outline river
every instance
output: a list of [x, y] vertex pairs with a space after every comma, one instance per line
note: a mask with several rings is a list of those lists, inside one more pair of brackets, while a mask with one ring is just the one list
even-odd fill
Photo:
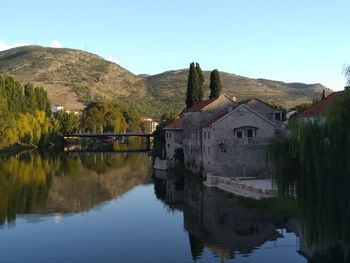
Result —
[[301, 235], [301, 227], [296, 220], [269, 211], [246, 207], [234, 198], [214, 189], [207, 189], [198, 177], [180, 172], [154, 172], [151, 167], [151, 160], [148, 153], [77, 153], [42, 154], [32, 152], [4, 158], [0, 162], [0, 262], [46, 262], [241, 262], [310, 262], [302, 254], [307, 254], [307, 247]]

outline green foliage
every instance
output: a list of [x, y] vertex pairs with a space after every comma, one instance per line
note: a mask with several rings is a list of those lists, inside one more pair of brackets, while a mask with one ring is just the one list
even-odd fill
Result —
[[198, 76], [199, 86], [199, 101], [202, 101], [204, 97], [204, 77], [201, 69], [199, 63], [196, 63], [196, 71]]
[[347, 80], [347, 85], [350, 85], [350, 66], [346, 66], [343, 71], [343, 73]]
[[304, 103], [302, 104], [297, 105], [294, 107], [290, 109], [292, 110], [296, 110], [297, 112], [301, 112], [307, 109], [308, 108], [309, 108], [313, 105], [310, 103]]
[[0, 93], [1, 97], [0, 102], [0, 147], [8, 146], [15, 143], [20, 143], [37, 144], [47, 135], [51, 132], [51, 120], [47, 117], [50, 113], [50, 103], [46, 93], [42, 87], [35, 87], [29, 83], [23, 86], [11, 76], [0, 75]]
[[200, 88], [200, 81], [195, 64], [195, 63], [191, 62], [189, 71], [188, 80], [187, 90], [186, 101], [186, 108], [189, 108], [196, 104], [200, 102], [202, 92]]
[[93, 97], [91, 93], [91, 89], [87, 86], [73, 86], [72, 89], [76, 94], [80, 101], [81, 101], [88, 104], [89, 103], [93, 100]]
[[135, 110], [122, 103], [95, 102], [90, 104], [85, 108], [82, 119], [82, 128], [88, 131], [99, 132], [118, 132], [137, 131], [141, 131], [142, 121], [139, 113]]
[[270, 146], [269, 157], [273, 165], [272, 175], [278, 186], [280, 195], [293, 197], [297, 199], [303, 220], [305, 233], [309, 245], [321, 245], [326, 250], [321, 252], [327, 254], [328, 249], [332, 249], [335, 244], [341, 244], [342, 248], [346, 250], [345, 254], [349, 254], [350, 238], [350, 227], [348, 223], [350, 219], [350, 170], [350, 91], [345, 91], [333, 101], [328, 109], [326, 116], [307, 120], [293, 120], [290, 126], [290, 135], [277, 138]]
[[165, 112], [161, 117], [159, 124], [153, 134], [154, 136], [153, 143], [152, 156], [155, 157], [163, 158], [165, 154], [165, 131], [162, 129], [176, 119], [177, 115], [175, 112]]
[[62, 111], [58, 111], [55, 116], [54, 116], [57, 121], [57, 128], [61, 135], [73, 133], [78, 131], [80, 127], [80, 119], [79, 115], [72, 113], [68, 113], [64, 111], [60, 110]]
[[219, 72], [216, 68], [215, 70], [211, 71], [210, 78], [210, 86], [209, 84], [210, 90], [210, 94], [209, 98], [213, 98], [219, 96], [221, 92], [222, 88], [221, 82], [220, 79]]

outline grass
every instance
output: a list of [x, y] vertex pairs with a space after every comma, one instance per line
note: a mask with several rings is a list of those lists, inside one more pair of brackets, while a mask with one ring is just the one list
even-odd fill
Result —
[[35, 149], [37, 148], [33, 145], [21, 144], [15, 144], [8, 147], [1, 149], [0, 150], [0, 156], [8, 156], [17, 154], [28, 150]]

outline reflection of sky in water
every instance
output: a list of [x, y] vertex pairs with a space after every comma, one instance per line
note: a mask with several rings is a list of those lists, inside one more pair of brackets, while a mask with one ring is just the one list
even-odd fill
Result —
[[[153, 185], [141, 185], [134, 188], [116, 200], [106, 202], [98, 209], [94, 209], [87, 212], [72, 214], [66, 217], [59, 214], [41, 217], [37, 216], [34, 220], [30, 220], [26, 217], [18, 217], [16, 221], [16, 227], [5, 229], [0, 232], [0, 240], [1, 250], [0, 262], [46, 262], [163, 262], [193, 262], [189, 242], [188, 234], [184, 228], [184, 222], [183, 213], [178, 211], [169, 213], [162, 203], [155, 198]], [[232, 262], [306, 262], [306, 260], [296, 253], [296, 238], [294, 234], [284, 232], [284, 238], [264, 243], [260, 248], [256, 248], [248, 257], [244, 255], [236, 255]], [[215, 257], [209, 249], [205, 248], [203, 253], [197, 262], [220, 262], [220, 258]]]

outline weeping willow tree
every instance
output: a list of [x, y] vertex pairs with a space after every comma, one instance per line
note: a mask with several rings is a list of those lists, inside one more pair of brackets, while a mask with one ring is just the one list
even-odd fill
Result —
[[346, 90], [331, 103], [325, 116], [321, 116], [306, 120], [296, 120], [290, 124], [288, 135], [278, 138], [270, 145], [269, 156], [274, 168], [272, 173], [274, 179], [278, 186], [280, 195], [297, 199], [300, 209], [305, 234], [309, 247], [317, 248], [318, 254], [327, 259], [334, 256], [333, 251], [338, 250], [335, 254], [341, 257], [343, 261], [336, 262], [349, 262], [348, 254], [350, 250], [350, 144], [350, 91]]

